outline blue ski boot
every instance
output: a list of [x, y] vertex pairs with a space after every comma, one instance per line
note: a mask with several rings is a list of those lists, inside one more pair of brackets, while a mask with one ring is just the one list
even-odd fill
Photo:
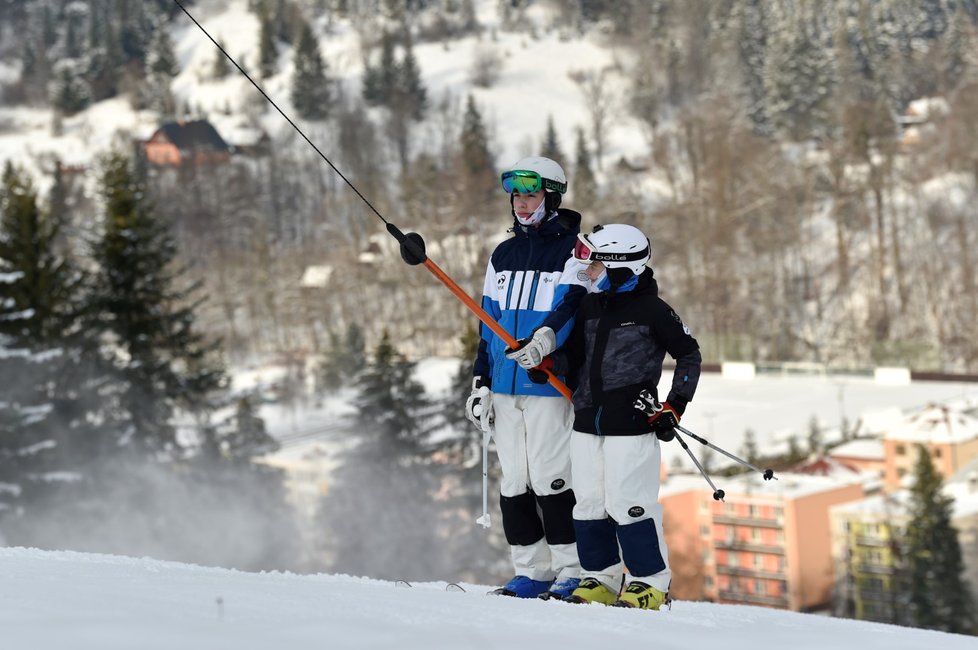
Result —
[[539, 581], [530, 579], [529, 577], [518, 575], [513, 578], [504, 586], [490, 592], [491, 594], [509, 596], [520, 598], [534, 598], [546, 592], [551, 585], [553, 581]]
[[551, 599], [562, 600], [570, 596], [579, 585], [581, 579], [577, 578], [565, 578], [556, 582], [550, 586], [549, 590], [539, 595], [539, 599], [547, 600]]

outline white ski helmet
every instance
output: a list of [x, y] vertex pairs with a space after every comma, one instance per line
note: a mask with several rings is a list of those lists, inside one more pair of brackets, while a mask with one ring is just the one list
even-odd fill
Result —
[[638, 228], [624, 224], [610, 224], [606, 226], [596, 225], [589, 234], [580, 233], [574, 249], [574, 257], [583, 262], [601, 261], [607, 269], [628, 269], [635, 275], [640, 275], [651, 258], [651, 243]]
[[511, 172], [527, 171], [534, 172], [539, 175], [543, 182], [542, 190], [553, 191], [563, 194], [567, 191], [567, 181], [566, 176], [561, 166], [553, 160], [545, 157], [533, 156], [523, 158], [510, 167], [502, 176], [505, 177]]

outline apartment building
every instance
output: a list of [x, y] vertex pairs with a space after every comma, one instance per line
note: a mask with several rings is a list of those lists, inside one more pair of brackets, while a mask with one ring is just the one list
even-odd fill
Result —
[[905, 477], [912, 474], [917, 455], [918, 445], [922, 445], [930, 453], [937, 471], [946, 479], [952, 476], [978, 457], [978, 418], [973, 411], [946, 405], [931, 404], [917, 413], [911, 414], [887, 431], [883, 441], [884, 445], [885, 467], [884, 481], [886, 489], [895, 490], [901, 487]]
[[702, 598], [718, 602], [766, 606], [799, 611], [809, 611], [827, 607], [831, 597], [834, 577], [828, 512], [831, 506], [863, 498], [865, 476], [850, 474], [845, 478], [791, 473], [778, 475], [778, 480], [766, 481], [754, 475], [723, 479], [717, 484], [727, 492], [724, 502], [713, 501], [711, 490], [702, 483], [690, 488], [687, 480], [676, 485], [672, 476], [664, 487], [660, 498], [664, 511], [664, 527], [674, 574], [673, 591], [676, 598]]
[[[910, 518], [909, 510], [910, 494], [906, 489], [894, 492], [875, 495], [850, 503], [837, 505], [830, 509], [832, 548], [836, 586], [834, 601], [836, 615], [881, 622], [908, 624], [906, 575], [900, 570], [906, 565], [898, 542], [903, 537]], [[978, 586], [978, 473], [963, 480], [949, 482], [943, 490], [953, 501], [952, 524], [957, 531], [965, 568], [965, 577], [974, 593]]]

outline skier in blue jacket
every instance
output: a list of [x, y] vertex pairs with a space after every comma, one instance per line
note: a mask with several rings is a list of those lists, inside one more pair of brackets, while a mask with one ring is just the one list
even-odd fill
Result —
[[559, 347], [569, 335], [578, 303], [588, 290], [589, 281], [582, 265], [571, 257], [582, 218], [579, 213], [558, 207], [568, 184], [561, 166], [548, 158], [528, 156], [500, 175], [503, 187], [509, 196], [514, 218], [513, 237], [502, 242], [492, 253], [485, 276], [482, 307], [522, 344], [513, 351], [484, 324], [474, 370], [473, 391], [466, 403], [466, 416], [478, 426], [491, 426], [502, 473], [500, 505], [505, 535], [510, 547], [516, 576], [493, 593], [519, 597], [565, 598], [578, 586], [580, 569], [572, 515], [575, 501], [571, 485], [569, 447], [573, 418], [573, 405], [550, 385], [531, 382], [526, 371], [539, 364], [542, 358]]

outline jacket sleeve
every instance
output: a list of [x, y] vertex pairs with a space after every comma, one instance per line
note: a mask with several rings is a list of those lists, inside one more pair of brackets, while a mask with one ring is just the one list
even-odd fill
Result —
[[[482, 377], [484, 385], [491, 386], [492, 366], [489, 354], [489, 344], [494, 334], [485, 324], [480, 322], [480, 339], [476, 358], [473, 367], [473, 376]], [[495, 294], [495, 269], [490, 258], [485, 275], [481, 307], [491, 316], [498, 321], [501, 315], [500, 305]]]
[[664, 301], [658, 299], [655, 322], [655, 337], [662, 343], [666, 350], [676, 361], [671, 388], [666, 400], [682, 414], [688, 402], [692, 401], [700, 377], [702, 360], [698, 344], [687, 326], [676, 312]]
[[540, 326], [550, 327], [556, 333], [556, 344], [559, 349], [565, 342], [569, 336], [573, 327], [574, 316], [581, 300], [588, 292], [589, 281], [586, 274], [581, 275], [585, 266], [571, 256], [565, 264], [556, 289], [551, 312]]
[[581, 318], [575, 317], [572, 329], [564, 344], [555, 352], [551, 356], [554, 362], [554, 373], [559, 376], [564, 376], [572, 386], [576, 386], [576, 375], [578, 370], [583, 364], [585, 356], [585, 339], [583, 322]]

